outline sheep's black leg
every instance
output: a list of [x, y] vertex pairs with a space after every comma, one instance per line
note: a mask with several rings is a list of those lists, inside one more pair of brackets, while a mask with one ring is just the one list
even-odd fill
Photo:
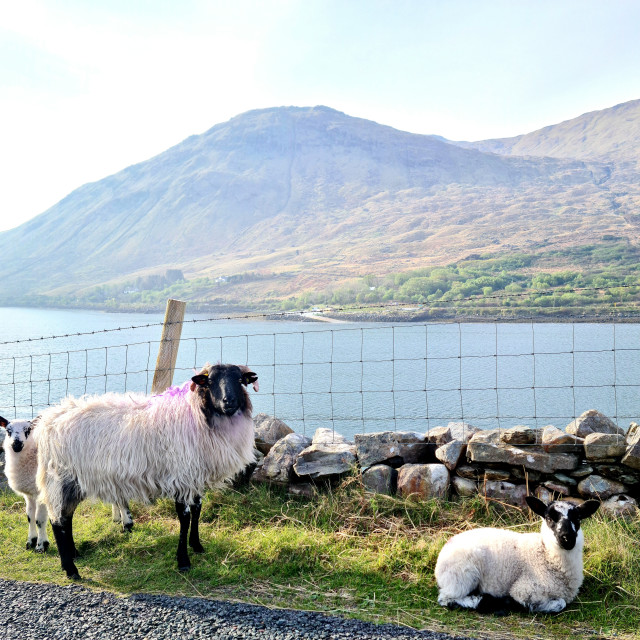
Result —
[[191, 518], [190, 508], [184, 503], [177, 500], [176, 499], [175, 504], [177, 514], [180, 524], [180, 530], [177, 554], [178, 569], [182, 572], [186, 572], [192, 567], [189, 559], [187, 546], [188, 534]]
[[76, 547], [74, 538], [73, 533], [73, 514], [69, 517], [68, 528], [69, 536], [71, 548], [73, 556], [71, 556], [75, 559], [80, 558], [80, 554]]
[[200, 496], [196, 496], [193, 503], [190, 508], [191, 510], [191, 527], [189, 537], [189, 544], [195, 553], [204, 553], [204, 548], [200, 542], [199, 533], [199, 520], [201, 512], [201, 507], [202, 505]]
[[29, 531], [26, 546], [26, 550], [35, 549], [37, 545], [37, 533], [35, 519], [36, 521], [36, 501], [34, 497], [27, 495], [25, 499], [26, 501], [26, 511]]
[[51, 521], [53, 532], [56, 542], [61, 560], [62, 569], [66, 572], [68, 577], [75, 580], [79, 580], [80, 576], [74, 562], [76, 554], [72, 536], [72, 516], [62, 516], [59, 522]]
[[68, 577], [75, 580], [79, 580], [80, 576], [73, 560], [78, 556], [73, 537], [73, 515], [78, 504], [83, 498], [79, 485], [74, 480], [64, 481], [61, 488], [62, 496], [62, 513], [58, 521], [51, 520], [52, 528], [60, 556], [62, 569], [66, 572]]
[[480, 613], [488, 613], [497, 616], [504, 616], [516, 612], [528, 612], [528, 609], [523, 606], [510, 596], [506, 596], [496, 597], [489, 594], [482, 594], [482, 598], [475, 609]]

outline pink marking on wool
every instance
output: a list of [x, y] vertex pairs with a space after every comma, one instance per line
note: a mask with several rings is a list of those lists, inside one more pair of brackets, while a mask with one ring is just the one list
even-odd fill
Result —
[[149, 401], [149, 407], [168, 398], [185, 398], [190, 389], [191, 381], [189, 380], [178, 386], [172, 386], [168, 388], [161, 394], [152, 395]]

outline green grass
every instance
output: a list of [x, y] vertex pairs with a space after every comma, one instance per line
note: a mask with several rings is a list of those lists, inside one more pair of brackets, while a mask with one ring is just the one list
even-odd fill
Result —
[[[308, 609], [370, 620], [486, 637], [561, 638], [572, 636], [602, 638], [637, 638], [640, 620], [640, 522], [611, 521], [599, 515], [584, 523], [587, 544], [585, 554], [585, 581], [578, 599], [559, 616], [519, 615], [496, 618], [465, 612], [451, 612], [438, 606], [433, 571], [439, 550], [449, 536], [466, 528], [489, 525], [515, 528], [524, 531], [538, 528], [536, 518], [512, 508], [486, 504], [480, 499], [451, 503], [415, 502], [382, 496], [366, 497], [356, 479], [349, 479], [340, 487], [311, 500], [290, 497], [281, 489], [255, 485], [242, 490], [206, 494], [203, 506], [201, 534], [206, 553], [192, 556], [193, 569], [186, 576], [177, 571], [175, 557], [178, 527], [171, 502], [163, 500], [152, 506], [133, 505], [135, 524], [133, 533], [125, 536], [110, 518], [110, 506], [85, 501], [75, 514], [74, 533], [82, 557], [77, 562], [85, 586], [125, 594], [141, 592], [210, 597], [289, 608]], [[0, 577], [11, 579], [67, 584], [54, 547], [44, 556], [25, 550], [27, 529], [22, 500], [8, 492], [0, 493]]]

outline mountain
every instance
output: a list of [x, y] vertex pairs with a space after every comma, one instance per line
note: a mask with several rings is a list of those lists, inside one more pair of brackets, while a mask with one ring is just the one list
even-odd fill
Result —
[[[41, 215], [15, 229], [0, 233], [0, 299], [4, 304], [33, 295], [74, 295], [108, 283], [124, 283], [169, 269], [181, 269], [188, 280], [205, 276], [224, 279], [249, 273], [261, 276], [237, 294], [255, 304], [371, 273], [383, 273], [451, 262], [471, 253], [529, 250], [544, 246], [562, 247], [598, 240], [607, 233], [637, 241], [639, 226], [637, 173], [629, 174], [628, 163], [638, 157], [637, 101], [554, 126], [520, 138], [459, 145], [436, 137], [408, 133], [322, 107], [282, 107], [248, 112], [187, 139], [162, 154], [99, 181], [80, 187]], [[588, 142], [579, 145], [576, 135], [581, 127]]]
[[505, 155], [549, 157], [607, 161], [620, 163], [625, 162], [637, 163], [639, 159], [638, 144], [640, 137], [640, 100], [634, 100], [606, 109], [583, 114], [579, 117], [526, 134], [510, 138], [494, 139], [471, 143], [461, 143], [465, 147]]

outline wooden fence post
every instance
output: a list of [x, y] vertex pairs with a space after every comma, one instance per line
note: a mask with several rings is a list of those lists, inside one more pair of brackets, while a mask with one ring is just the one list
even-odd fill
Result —
[[175, 368], [186, 306], [186, 302], [172, 299], [168, 299], [166, 309], [162, 333], [151, 392], [153, 394], [159, 394], [163, 392], [171, 385]]

